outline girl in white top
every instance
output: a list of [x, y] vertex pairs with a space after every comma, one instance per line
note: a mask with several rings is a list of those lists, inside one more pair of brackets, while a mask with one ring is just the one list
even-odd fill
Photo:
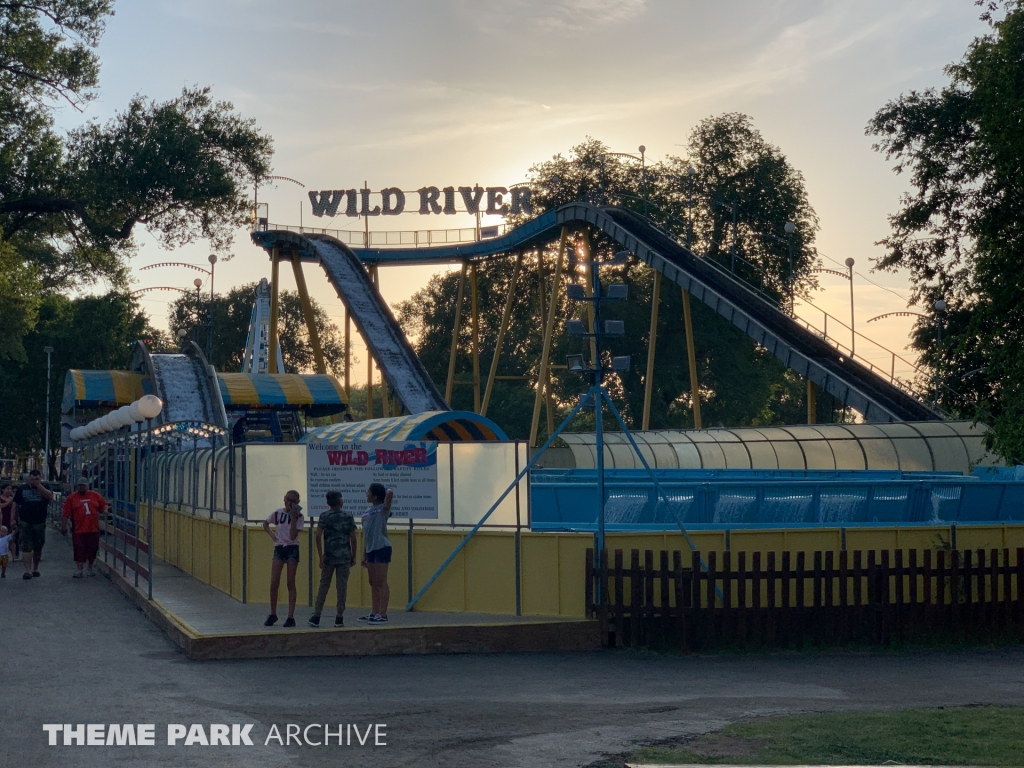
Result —
[[391, 542], [386, 535], [386, 527], [394, 495], [393, 489], [386, 489], [381, 483], [372, 483], [366, 491], [366, 501], [372, 505], [361, 517], [364, 544], [364, 554], [362, 565], [367, 569], [371, 589], [372, 607], [371, 613], [358, 619], [370, 623], [384, 623], [388, 621], [387, 612], [390, 594], [388, 582], [388, 570], [392, 552]]

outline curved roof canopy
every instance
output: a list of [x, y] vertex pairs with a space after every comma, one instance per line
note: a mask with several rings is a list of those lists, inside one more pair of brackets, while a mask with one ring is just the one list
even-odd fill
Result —
[[464, 411], [439, 412], [435, 411], [397, 417], [336, 424], [309, 430], [301, 441], [336, 442], [378, 441], [431, 440], [442, 442], [507, 441], [507, 435], [492, 421], [475, 413]]
[[[843, 424], [678, 431], [650, 431], [632, 433], [651, 468], [717, 469], [882, 470], [957, 472], [969, 475], [973, 466], [990, 466], [1002, 463], [986, 451], [983, 444], [985, 427], [964, 421], [954, 422], [916, 422], [865, 424]], [[594, 468], [596, 463], [595, 435], [591, 433], [561, 434], [567, 448], [556, 452], [551, 461], [540, 460], [547, 467], [571, 465], [580, 468]], [[643, 469], [622, 432], [605, 432], [605, 463], [608, 468]]]
[[150, 382], [143, 374], [127, 371], [105, 370], [85, 370], [71, 369], [66, 373], [62, 403], [62, 413], [70, 413], [72, 409], [111, 408], [130, 404], [144, 395], [151, 392]]
[[300, 407], [314, 415], [327, 415], [343, 411], [347, 408], [343, 389], [335, 377], [329, 375], [218, 373], [218, 383], [226, 410], [242, 410], [250, 408], [289, 409]]

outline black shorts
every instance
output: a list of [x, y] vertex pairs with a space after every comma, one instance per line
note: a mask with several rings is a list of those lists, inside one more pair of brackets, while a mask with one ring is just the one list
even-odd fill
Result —
[[46, 523], [32, 524], [23, 521], [19, 521], [19, 533], [18, 540], [19, 548], [22, 553], [40, 553], [45, 543], [46, 531]]
[[299, 545], [292, 545], [288, 546], [276, 545], [273, 552], [273, 559], [287, 563], [292, 562], [298, 563], [300, 559], [299, 550]]
[[366, 553], [365, 558], [367, 563], [390, 563], [392, 558], [392, 547], [388, 546]]

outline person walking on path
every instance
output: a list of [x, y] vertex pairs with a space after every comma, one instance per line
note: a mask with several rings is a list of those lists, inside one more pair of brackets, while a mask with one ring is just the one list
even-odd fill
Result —
[[[263, 528], [275, 543], [273, 554], [270, 589], [270, 613], [263, 626], [273, 626], [277, 621], [277, 603], [282, 568], [287, 568], [287, 587], [289, 602], [288, 617], [282, 626], [287, 627], [295, 627], [294, 614], [297, 596], [296, 585], [296, 574], [299, 561], [299, 532], [304, 529], [304, 520], [299, 503], [300, 495], [296, 490], [289, 490], [284, 497], [284, 507], [280, 508], [265, 519]], [[275, 526], [273, 534], [270, 529], [271, 525]]]
[[15, 518], [18, 524], [18, 543], [25, 568], [24, 580], [40, 576], [39, 565], [45, 540], [48, 505], [53, 498], [52, 492], [43, 485], [40, 471], [34, 468], [29, 474], [29, 482], [17, 489], [13, 501]]
[[17, 530], [14, 513], [13, 502], [16, 488], [10, 483], [6, 482], [0, 486], [0, 525], [6, 527], [12, 536], [9, 547], [13, 556], [18, 558], [17, 537]]
[[340, 491], [328, 491], [325, 498], [329, 509], [319, 517], [315, 541], [321, 569], [321, 577], [313, 614], [308, 621], [309, 626], [319, 627], [323, 608], [332, 580], [332, 576], [336, 576], [337, 608], [334, 627], [342, 627], [347, 597], [347, 588], [351, 565], [355, 561], [357, 548], [356, 525], [352, 514], [343, 509], [343, 499]]
[[106, 511], [107, 503], [99, 493], [89, 489], [88, 477], [83, 476], [78, 479], [76, 490], [65, 498], [63, 506], [61, 528], [62, 536], [67, 534], [67, 520], [71, 519], [72, 531], [73, 557], [78, 570], [71, 576], [75, 578], [83, 578], [83, 570], [87, 564], [86, 574], [91, 577], [96, 575], [93, 567], [99, 547], [99, 518]]
[[6, 571], [10, 561], [10, 545], [14, 535], [9, 533], [8, 527], [0, 524], [0, 578], [6, 578]]
[[367, 568], [371, 590], [372, 608], [370, 614], [359, 618], [360, 621], [376, 624], [388, 622], [387, 612], [390, 594], [388, 582], [388, 566], [391, 561], [392, 549], [391, 543], [386, 534], [386, 529], [394, 494], [392, 489], [386, 489], [381, 483], [372, 483], [366, 492], [366, 501], [372, 505], [361, 517], [365, 553], [361, 565]]

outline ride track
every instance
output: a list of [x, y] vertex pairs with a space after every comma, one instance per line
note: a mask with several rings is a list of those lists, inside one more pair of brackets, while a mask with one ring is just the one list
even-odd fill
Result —
[[300, 234], [277, 230], [252, 232], [252, 240], [271, 254], [297, 252], [303, 261], [319, 262], [349, 312], [391, 387], [410, 413], [449, 409], [363, 265], [390, 264], [442, 264], [491, 257], [554, 241], [562, 227], [595, 227], [748, 335], [790, 368], [859, 413], [869, 422], [934, 421], [944, 416], [908, 389], [901, 388], [899, 379], [886, 380], [780, 310], [722, 267], [695, 255], [647, 218], [625, 209], [577, 202], [549, 211], [499, 237], [470, 244], [407, 248], [353, 248], [325, 234]]

